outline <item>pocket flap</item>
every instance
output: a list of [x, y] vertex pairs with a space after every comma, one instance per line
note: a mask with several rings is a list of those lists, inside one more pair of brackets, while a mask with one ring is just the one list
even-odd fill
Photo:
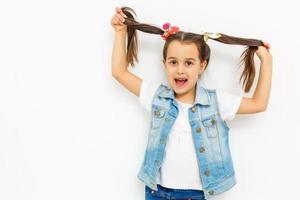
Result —
[[165, 114], [165, 110], [162, 108], [155, 106], [153, 106], [152, 111], [152, 115], [157, 118], [160, 118], [164, 117]]
[[212, 117], [207, 119], [206, 119], [202, 121], [203, 125], [207, 127], [211, 127], [215, 126], [215, 125], [217, 122], [215, 118], [216, 117]]

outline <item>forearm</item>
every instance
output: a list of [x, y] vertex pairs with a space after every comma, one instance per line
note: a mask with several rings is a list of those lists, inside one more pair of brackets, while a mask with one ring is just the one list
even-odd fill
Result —
[[115, 31], [114, 38], [114, 43], [112, 55], [112, 75], [114, 76], [118, 76], [119, 73], [122, 72], [126, 71], [128, 66], [128, 62], [126, 56], [126, 31], [121, 31], [119, 32]]
[[264, 111], [267, 107], [271, 89], [272, 75], [272, 59], [268, 59], [270, 58], [263, 60], [261, 60], [261, 62], [259, 76], [259, 77], [255, 92], [254, 93], [253, 98], [259, 107], [261, 107]]

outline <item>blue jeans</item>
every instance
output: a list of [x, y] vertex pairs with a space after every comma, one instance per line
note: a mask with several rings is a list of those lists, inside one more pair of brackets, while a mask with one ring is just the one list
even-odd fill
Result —
[[158, 190], [158, 191], [153, 190], [147, 186], [145, 184], [145, 200], [190, 200], [205, 200], [204, 194], [202, 190], [188, 189], [179, 189], [167, 188], [157, 184]]

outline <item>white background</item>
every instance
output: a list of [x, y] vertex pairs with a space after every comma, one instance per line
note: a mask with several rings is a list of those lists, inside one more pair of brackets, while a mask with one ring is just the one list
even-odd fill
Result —
[[[161, 26], [165, 21], [178, 26], [185, 31], [200, 32], [201, 30], [224, 33], [233, 36], [266, 40], [270, 43], [273, 57], [273, 74], [272, 87], [268, 109], [263, 113], [248, 115], [239, 115], [231, 122], [230, 143], [238, 184], [226, 193], [218, 195], [215, 199], [234, 200], [299, 199], [298, 181], [300, 177], [299, 146], [300, 135], [299, 126], [299, 58], [300, 32], [296, 19], [300, 17], [297, 1], [240, 1], [236, 0], [218, 1], [213, 0], [207, 1], [130, 1], [54, 0], [50, 1], [32, 0], [0, 0], [0, 200], [39, 200], [122, 199], [139, 200], [144, 199], [144, 186], [137, 177], [147, 143], [148, 113], [139, 105], [138, 98], [129, 92], [111, 76], [111, 55], [113, 43], [113, 31], [110, 22], [115, 7], [124, 5], [132, 7], [137, 13], [137, 21]], [[244, 47], [227, 45], [209, 40], [212, 51], [211, 62], [202, 78], [203, 84], [208, 87], [219, 88], [240, 95], [251, 96], [256, 86], [247, 94], [243, 94], [238, 81], [240, 76], [237, 63]], [[161, 61], [163, 41], [159, 36], [139, 32], [139, 63], [131, 71], [143, 79], [153, 79], [159, 81], [166, 81]], [[258, 57], [256, 62], [259, 68]]]

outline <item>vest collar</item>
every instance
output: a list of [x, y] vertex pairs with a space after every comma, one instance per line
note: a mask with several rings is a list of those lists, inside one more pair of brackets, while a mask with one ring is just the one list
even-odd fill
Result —
[[[201, 85], [199, 79], [198, 80], [196, 84], [196, 97], [194, 105], [195, 104], [208, 105], [212, 104], [210, 102], [210, 98], [208, 93]], [[159, 93], [158, 96], [166, 98], [170, 98], [174, 100], [175, 99], [175, 95], [173, 89], [171, 87], [167, 86], [168, 89], [163, 91], [164, 92]]]

